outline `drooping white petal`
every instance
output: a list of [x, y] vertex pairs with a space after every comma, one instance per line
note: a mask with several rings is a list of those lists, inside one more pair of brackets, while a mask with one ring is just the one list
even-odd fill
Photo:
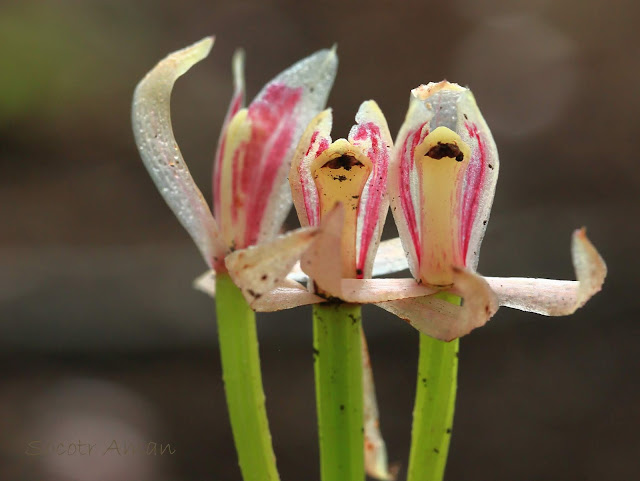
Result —
[[352, 127], [348, 137], [350, 143], [360, 148], [364, 154], [372, 162], [372, 170], [360, 196], [357, 221], [357, 236], [356, 240], [357, 250], [356, 267], [359, 279], [371, 277], [374, 259], [388, 210], [389, 202], [386, 190], [390, 156], [393, 145], [385, 117], [375, 101], [370, 100], [362, 103], [356, 115], [356, 124]]
[[294, 204], [301, 226], [318, 226], [320, 221], [320, 204], [317, 189], [311, 171], [311, 163], [331, 145], [332, 109], [327, 109], [316, 116], [310, 123], [301, 138], [293, 158], [289, 175], [289, 180]]
[[252, 308], [256, 301], [282, 283], [293, 266], [312, 243], [318, 232], [318, 227], [308, 227], [295, 230], [274, 239], [268, 242], [264, 242], [229, 254], [225, 259], [225, 263], [230, 275], [234, 282], [241, 290], [248, 302]]
[[600, 291], [607, 273], [606, 264], [586, 235], [585, 228], [577, 230], [573, 233], [571, 249], [574, 268], [576, 273], [577, 281], [570, 281], [529, 278], [485, 278], [498, 297], [500, 305], [530, 312], [551, 316], [561, 316], [571, 314], [581, 307], [595, 294]]
[[209, 266], [213, 267], [220, 262], [226, 251], [225, 247], [220, 238], [217, 225], [205, 200], [192, 178], [173, 135], [170, 114], [170, 97], [174, 82], [193, 65], [207, 56], [213, 44], [213, 38], [208, 37], [191, 46], [171, 54], [157, 64], [136, 87], [133, 100], [132, 113], [132, 121], [136, 143], [144, 164], [163, 197], [178, 219], [191, 236]]
[[375, 304], [405, 320], [421, 332], [434, 338], [445, 341], [449, 341], [467, 334], [472, 330], [483, 325], [494, 315], [498, 308], [498, 302], [492, 290], [483, 278], [465, 269], [454, 269], [454, 287], [447, 291], [462, 298], [462, 305], [455, 305], [443, 299], [441, 293], [420, 297], [378, 303]]
[[363, 394], [364, 404], [363, 408], [364, 420], [364, 444], [365, 470], [368, 475], [379, 480], [386, 481], [391, 481], [395, 477], [389, 470], [387, 457], [386, 446], [381, 433], [379, 423], [379, 416], [372, 369], [366, 339], [363, 331], [361, 328], [363, 375]]

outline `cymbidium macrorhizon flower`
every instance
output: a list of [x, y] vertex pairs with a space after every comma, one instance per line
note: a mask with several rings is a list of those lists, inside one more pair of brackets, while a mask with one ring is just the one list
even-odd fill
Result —
[[[260, 266], [269, 272], [268, 286], [280, 284], [276, 274], [284, 269], [281, 260], [293, 254], [298, 257], [318, 233], [318, 227], [310, 227], [278, 241], [278, 249], [269, 249], [291, 205], [290, 188], [286, 181], [293, 152], [305, 127], [324, 106], [337, 69], [337, 57], [334, 50], [322, 50], [297, 63], [268, 83], [247, 108], [242, 108], [244, 99], [243, 57], [237, 53], [233, 60], [234, 92], [222, 129], [215, 158], [213, 181], [215, 219], [190, 174], [173, 135], [170, 116], [170, 97], [174, 82], [193, 65], [207, 56], [213, 43], [213, 38], [207, 38], [164, 59], [141, 81], [135, 91], [132, 117], [136, 142], [145, 165], [165, 200], [193, 239], [211, 270], [196, 280], [196, 287], [215, 296], [214, 272], [226, 273], [225, 258], [234, 250], [264, 244], [269, 255], [260, 257]], [[369, 103], [369, 110], [363, 108], [361, 116], [372, 115], [379, 128], [369, 121], [354, 131], [356, 145], [379, 150], [384, 155], [385, 163], [379, 180], [366, 188], [371, 195], [367, 205], [380, 212], [383, 223], [388, 207], [384, 191], [389, 153], [391, 143], [385, 121], [375, 103]], [[375, 458], [366, 458], [369, 473], [380, 478], [388, 477], [384, 447], [377, 424], [377, 411], [368, 356], [364, 350], [365, 434]], [[277, 296], [279, 309], [298, 303], [300, 297], [323, 301], [291, 281], [294, 286], [285, 297]], [[265, 282], [262, 273], [254, 290], [243, 284], [245, 294], [253, 301], [260, 300], [259, 290]], [[367, 234], [367, 245], [377, 246], [380, 232], [378, 226]], [[361, 257], [361, 264], [371, 263], [375, 252], [375, 247]], [[357, 149], [359, 159], [371, 169], [372, 163]], [[330, 112], [323, 112], [320, 116], [330, 123]], [[368, 225], [377, 225], [377, 219], [367, 218]], [[323, 132], [324, 140], [330, 142], [328, 130]], [[283, 272], [283, 279], [291, 268], [290, 264]], [[292, 291], [294, 295], [292, 304], [288, 300]]]
[[[389, 203], [386, 193], [387, 175], [392, 143], [386, 120], [375, 101], [366, 101], [359, 107], [355, 123], [347, 138], [331, 142], [332, 110], [325, 110], [313, 119], [302, 136], [293, 157], [289, 177], [294, 202], [302, 228], [282, 236], [274, 241], [236, 252], [227, 257], [226, 264], [233, 279], [242, 290], [251, 306], [258, 310], [279, 310], [290, 306], [326, 302], [325, 298], [311, 292], [300, 284], [286, 276], [300, 257], [321, 247], [315, 244], [315, 239], [321, 239], [334, 257], [328, 261], [335, 265], [340, 277], [347, 279], [361, 279], [370, 277]], [[368, 474], [379, 479], [392, 479], [387, 464], [386, 449], [379, 430], [378, 415], [370, 363], [365, 340], [363, 335], [363, 366], [365, 465]], [[331, 235], [318, 236], [318, 227]]]
[[278, 234], [291, 205], [291, 198], [286, 180], [293, 151], [306, 125], [324, 107], [335, 77], [338, 60], [334, 50], [321, 50], [293, 65], [266, 85], [248, 107], [244, 109], [243, 55], [237, 52], [233, 60], [234, 92], [221, 132], [214, 164], [214, 217], [189, 172], [173, 135], [170, 116], [170, 96], [175, 81], [193, 65], [207, 56], [213, 44], [213, 38], [205, 38], [198, 43], [169, 55], [147, 74], [135, 90], [132, 117], [136, 142], [145, 165], [165, 200], [193, 239], [209, 267], [220, 272], [226, 272], [224, 258], [230, 251], [266, 241]]
[[[574, 231], [571, 250], [577, 281], [524, 278], [485, 278], [476, 273], [481, 243], [489, 216], [499, 169], [497, 150], [489, 129], [468, 89], [444, 81], [421, 86], [412, 91], [407, 115], [398, 135], [389, 164], [388, 188], [392, 210], [413, 279], [376, 279], [356, 278], [344, 270], [344, 262], [354, 257], [347, 246], [338, 249], [346, 232], [353, 230], [353, 218], [348, 201], [343, 200], [326, 218], [319, 235], [311, 239], [304, 239], [304, 230], [288, 234], [289, 241], [301, 250], [291, 249], [282, 264], [288, 270], [294, 263], [295, 254], [302, 253], [301, 268], [314, 282], [318, 294], [295, 294], [294, 287], [281, 287], [260, 293], [273, 302], [254, 303], [255, 309], [276, 310], [279, 302], [286, 307], [337, 298], [351, 303], [373, 303], [397, 315], [425, 334], [446, 341], [457, 338], [486, 323], [501, 305], [551, 316], [570, 315], [600, 289], [606, 275], [605, 263], [587, 238], [584, 229]], [[237, 252], [227, 260], [232, 277], [238, 277], [241, 287], [245, 278], [256, 278], [261, 270], [261, 251]], [[235, 260], [251, 253], [254, 261], [248, 275]], [[303, 200], [311, 199], [310, 207], [304, 206], [308, 218], [314, 219], [317, 211], [312, 196], [302, 195]], [[392, 270], [398, 270], [398, 262], [387, 255], [380, 261]], [[308, 155], [319, 141], [308, 142], [311, 126], [300, 145], [310, 144]], [[293, 182], [294, 200], [305, 190]], [[443, 291], [461, 298], [458, 306]], [[362, 264], [364, 274], [371, 265], [371, 258]], [[298, 185], [310, 185], [309, 174]], [[321, 114], [314, 121], [319, 127], [323, 124]], [[358, 213], [358, 218], [366, 218], [367, 213], [364, 209]], [[367, 229], [356, 230], [364, 238]], [[389, 249], [394, 256], [398, 249]]]

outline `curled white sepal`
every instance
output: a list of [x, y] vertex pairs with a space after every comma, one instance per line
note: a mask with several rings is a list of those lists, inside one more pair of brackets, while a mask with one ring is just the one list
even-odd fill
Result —
[[256, 305], [260, 298], [274, 289], [285, 280], [287, 275], [304, 251], [308, 249], [320, 230], [316, 227], [308, 227], [295, 230], [267, 242], [261, 243], [229, 254], [224, 260], [229, 273], [234, 282], [241, 290], [246, 300], [252, 308]]
[[449, 341], [468, 334], [472, 330], [485, 324], [495, 313], [499, 306], [495, 295], [484, 278], [465, 269], [453, 268], [454, 286], [446, 292], [462, 298], [461, 305], [456, 305], [442, 298], [441, 294], [434, 294], [425, 296], [377, 303], [377, 305], [403, 319], [422, 333], [443, 341]]
[[530, 278], [485, 278], [498, 297], [500, 305], [525, 311], [550, 316], [557, 316], [570, 315], [585, 304], [591, 297], [601, 290], [607, 271], [606, 264], [586, 235], [586, 230], [582, 228], [573, 232], [571, 248], [572, 258], [577, 280], [572, 281]]
[[202, 194], [196, 185], [185, 163], [173, 133], [170, 115], [170, 96], [175, 81], [195, 64], [207, 56], [213, 44], [213, 37], [208, 37], [190, 46], [171, 54], [156, 65], [140, 82], [135, 89], [132, 108], [132, 121], [136, 143], [144, 164], [157, 187], [167, 203], [194, 241], [208, 265], [213, 268], [225, 255], [226, 249], [220, 238], [218, 227]]

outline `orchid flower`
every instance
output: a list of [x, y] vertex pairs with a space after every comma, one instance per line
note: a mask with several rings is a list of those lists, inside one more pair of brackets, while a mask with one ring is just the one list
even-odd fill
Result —
[[[336, 297], [350, 303], [373, 303], [399, 316], [423, 333], [441, 340], [455, 339], [486, 323], [501, 305], [553, 317], [572, 314], [600, 290], [606, 275], [606, 265], [582, 228], [573, 233], [571, 245], [572, 258], [577, 280], [571, 281], [545, 279], [481, 277], [476, 271], [481, 244], [489, 217], [499, 170], [497, 150], [490, 131], [477, 106], [471, 91], [458, 85], [444, 81], [421, 86], [412, 90], [407, 115], [398, 135], [390, 161], [388, 186], [391, 207], [412, 279], [351, 279], [343, 275], [341, 263], [334, 261], [341, 255], [342, 261], [351, 254], [335, 249], [343, 228], [342, 214], [336, 213], [325, 224], [322, 234], [304, 245], [301, 267], [323, 293], [323, 297], [289, 296], [295, 290], [289, 287], [265, 292], [266, 297], [280, 300], [285, 308], [306, 303], [320, 302], [327, 297]], [[375, 261], [384, 267], [378, 273], [402, 270], [401, 262], [397, 257], [397, 241], [390, 241], [386, 254]], [[454, 305], [443, 298], [443, 291], [460, 297], [462, 305]], [[266, 303], [253, 308], [277, 308], [277, 303]], [[315, 219], [312, 196], [310, 219]], [[293, 184], [294, 198], [300, 196]], [[294, 259], [289, 259], [288, 265], [294, 266]]]
[[286, 181], [291, 156], [304, 127], [325, 105], [337, 68], [337, 57], [334, 50], [321, 50], [295, 64], [268, 83], [247, 108], [243, 108], [245, 94], [242, 53], [237, 53], [233, 58], [234, 92], [221, 132], [214, 164], [214, 217], [189, 172], [173, 135], [170, 117], [169, 101], [174, 82], [192, 66], [207, 56], [213, 44], [213, 38], [206, 38], [193, 45], [170, 55], [159, 63], [139, 84], [135, 91], [132, 116], [136, 142], [145, 165], [165, 200], [193, 239], [209, 267], [225, 273], [224, 257], [231, 251], [269, 240], [278, 233], [292, 203]]
[[[319, 226], [326, 216], [342, 225], [339, 238], [329, 237], [332, 242], [329, 252], [340, 252], [339, 262], [332, 261], [340, 271], [343, 278], [370, 278], [389, 204], [386, 188], [389, 160], [392, 146], [392, 142], [386, 120], [376, 103], [370, 100], [361, 104], [348, 137], [331, 143], [332, 114], [330, 110], [321, 113], [313, 120], [302, 137], [292, 163], [289, 179], [297, 213], [302, 226]], [[385, 444], [380, 431], [373, 376], [365, 335], [361, 328], [362, 375], [364, 410], [364, 464], [366, 472], [377, 480], [392, 480], [395, 474], [389, 471]]]
[[[322, 50], [297, 63], [268, 83], [248, 107], [244, 109], [243, 57], [241, 53], [234, 56], [233, 66], [235, 91], [222, 128], [214, 165], [214, 217], [189, 172], [173, 135], [170, 116], [170, 96], [175, 81], [193, 65], [208, 55], [213, 43], [213, 38], [206, 38], [191, 46], [169, 55], [145, 76], [135, 89], [132, 116], [135, 139], [143, 161], [164, 199], [193, 239], [209, 267], [217, 271], [216, 285], [221, 294], [216, 303], [218, 334], [227, 406], [241, 471], [245, 480], [279, 481], [266, 413], [264, 392], [262, 386], [255, 316], [227, 274], [224, 259], [233, 250], [268, 241], [277, 234], [291, 205], [289, 190], [286, 181], [290, 159], [299, 137], [307, 123], [324, 107], [337, 70], [337, 57], [334, 50]], [[317, 229], [312, 229], [304, 235], [312, 237]], [[206, 278], [212, 280], [212, 272]]]
[[[332, 110], [325, 110], [312, 120], [300, 140], [292, 162], [289, 178], [294, 203], [302, 228], [284, 235], [271, 242], [235, 252], [227, 257], [226, 262], [230, 275], [241, 289], [250, 305], [257, 310], [278, 310], [299, 305], [323, 303], [327, 301], [322, 292], [314, 293], [287, 276], [299, 258], [316, 249], [323, 249], [322, 245], [315, 245], [316, 239], [321, 237], [332, 255], [338, 254], [339, 261], [332, 260], [341, 278], [365, 279], [372, 277], [374, 262], [389, 204], [386, 192], [387, 176], [392, 144], [391, 136], [384, 116], [374, 101], [366, 101], [360, 107], [347, 139], [331, 140]], [[372, 373], [365, 338], [362, 332], [362, 376], [363, 380], [365, 468], [370, 475], [378, 479], [392, 479], [387, 464], [386, 448], [380, 433]], [[330, 236], [318, 236], [314, 228], [320, 228], [320, 232], [327, 232]]]
[[[476, 273], [481, 243], [489, 216], [499, 169], [497, 150], [489, 129], [480, 112], [470, 91], [458, 85], [444, 81], [420, 86], [412, 91], [409, 109], [396, 141], [390, 167], [389, 188], [391, 207], [413, 279], [341, 279], [336, 267], [331, 265], [323, 248], [305, 254], [301, 267], [327, 295], [339, 297], [348, 302], [372, 302], [404, 319], [424, 334], [447, 341], [460, 337], [485, 324], [501, 306], [552, 316], [570, 315], [601, 289], [606, 273], [606, 265], [587, 237], [585, 228], [574, 231], [571, 250], [577, 281], [524, 278], [485, 278]], [[444, 299], [443, 291], [461, 298], [461, 305], [455, 305]], [[316, 246], [326, 243], [331, 234], [327, 231], [314, 242]]]
[[[326, 302], [326, 295], [312, 293], [296, 281], [307, 279], [297, 264], [301, 257], [314, 257], [309, 254], [319, 250], [330, 256], [331, 274], [335, 274], [338, 283], [357, 279], [366, 280], [375, 272], [388, 274], [390, 265], [400, 270], [407, 265], [399, 261], [397, 243], [387, 245], [385, 251], [394, 252], [395, 257], [386, 254], [383, 268], [373, 266], [389, 204], [386, 188], [392, 142], [385, 118], [374, 101], [366, 101], [360, 107], [348, 138], [331, 142], [332, 113], [329, 109], [317, 115], [311, 122], [302, 136], [293, 158], [289, 178], [294, 203], [302, 228], [288, 233], [270, 242], [231, 254], [225, 261], [231, 276], [241, 288], [252, 308], [261, 312], [285, 309], [302, 305]], [[209, 283], [201, 282], [199, 288], [210, 290]], [[331, 297], [343, 298], [334, 288]], [[299, 270], [298, 275], [289, 275], [293, 270]], [[315, 235], [321, 231], [323, 236]]]

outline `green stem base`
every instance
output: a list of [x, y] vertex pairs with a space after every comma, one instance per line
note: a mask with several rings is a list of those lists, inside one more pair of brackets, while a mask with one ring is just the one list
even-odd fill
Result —
[[407, 481], [441, 481], [444, 476], [451, 434], [456, 396], [459, 340], [446, 343], [420, 333], [420, 348], [416, 397], [413, 414], [412, 438]]
[[216, 307], [223, 376], [228, 410], [239, 462], [244, 481], [279, 481], [265, 406], [265, 397], [263, 392], [255, 316], [238, 289], [227, 274], [216, 276]]
[[361, 336], [361, 306], [345, 304], [317, 304], [313, 308], [314, 344], [314, 360], [320, 456], [321, 481], [361, 481], [365, 479], [364, 470], [363, 396]]

